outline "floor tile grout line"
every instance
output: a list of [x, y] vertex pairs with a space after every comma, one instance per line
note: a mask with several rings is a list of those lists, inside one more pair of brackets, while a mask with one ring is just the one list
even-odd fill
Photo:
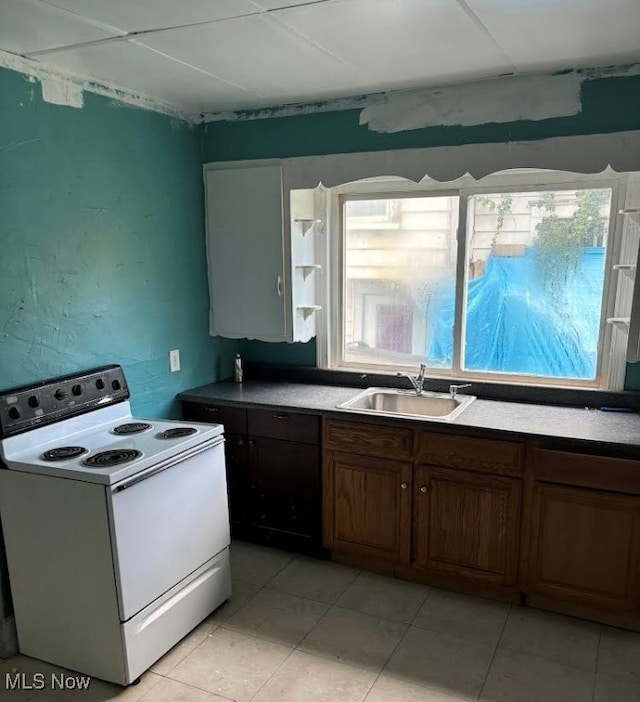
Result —
[[409, 623], [410, 627], [415, 625], [415, 621], [426, 602], [429, 600], [433, 592], [433, 588], [429, 586], [424, 586], [429, 589], [426, 590], [425, 596], [420, 603], [414, 615]]
[[411, 626], [411, 623], [404, 623], [405, 629], [402, 635], [393, 649], [382, 667], [376, 676], [372, 684], [369, 688], [362, 702], [366, 702], [366, 700], [374, 686], [386, 668], [395, 653], [402, 642], [405, 638]]
[[295, 653], [297, 649], [294, 647], [285, 658], [273, 671], [253, 695], [249, 698], [249, 702], [255, 698], [267, 684], [285, 664], [291, 657]]
[[513, 610], [513, 605], [510, 605], [502, 628], [499, 636], [496, 642], [492, 656], [488, 666], [481, 686], [476, 699], [481, 700], [490, 672], [498, 652], [500, 645], [502, 639]]
[[598, 674], [600, 655], [600, 650], [602, 638], [602, 633], [603, 629], [601, 624], [599, 629], [598, 638], [598, 644], [596, 652], [596, 657], [594, 673], [593, 680], [593, 684], [591, 702], [595, 702], [596, 689]]

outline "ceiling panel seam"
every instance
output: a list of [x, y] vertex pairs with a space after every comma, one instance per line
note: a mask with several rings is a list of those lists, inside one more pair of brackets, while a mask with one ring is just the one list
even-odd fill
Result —
[[163, 52], [131, 38], [131, 43], [141, 48], [152, 52], [177, 63], [187, 68], [195, 71], [199, 73], [213, 78], [230, 86], [241, 90], [249, 94], [262, 98], [266, 98], [266, 96], [253, 90], [251, 90], [239, 84], [230, 81], [210, 72], [188, 63], [169, 54]]
[[454, 0], [476, 27], [484, 33], [501, 53], [515, 74], [518, 73], [518, 68], [511, 57], [503, 46], [498, 41], [476, 13], [468, 4], [465, 0]]
[[[356, 75], [365, 77], [364, 75], [358, 68], [348, 61], [317, 42], [290, 25], [284, 20], [274, 15], [273, 19], [285, 29], [309, 45], [312, 46], [335, 60], [353, 70]], [[368, 73], [366, 77], [370, 77]]]
[[84, 22], [108, 31], [119, 33], [121, 35], [127, 34], [126, 30], [91, 17], [80, 14], [74, 11], [60, 6], [49, 0], [39, 0], [40, 3], [63, 14], [72, 16]]

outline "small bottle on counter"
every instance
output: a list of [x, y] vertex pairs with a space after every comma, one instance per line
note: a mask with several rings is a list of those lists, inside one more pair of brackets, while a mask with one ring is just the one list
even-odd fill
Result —
[[240, 355], [241, 354], [237, 354], [235, 358], [234, 365], [234, 381], [237, 383], [243, 383], [243, 368], [242, 359]]

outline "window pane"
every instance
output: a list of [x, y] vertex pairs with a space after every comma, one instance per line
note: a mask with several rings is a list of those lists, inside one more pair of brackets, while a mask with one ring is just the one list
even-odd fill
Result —
[[610, 189], [564, 190], [477, 195], [469, 198], [468, 222], [466, 303], [463, 363], [464, 370], [588, 380], [596, 379], [598, 346], [605, 272], [604, 268], [612, 193]]
[[344, 341], [343, 359], [348, 362], [412, 365], [425, 361], [430, 368], [451, 368], [453, 345], [452, 329], [455, 285], [458, 197], [403, 197], [391, 199], [347, 200], [344, 207], [345, 262]]

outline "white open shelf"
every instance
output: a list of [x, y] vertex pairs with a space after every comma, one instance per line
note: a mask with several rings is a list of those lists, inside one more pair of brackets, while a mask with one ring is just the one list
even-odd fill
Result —
[[617, 264], [613, 266], [613, 270], [617, 270], [627, 275], [634, 280], [636, 273], [636, 268], [637, 268], [636, 264], [632, 264]]
[[630, 325], [630, 317], [611, 317], [606, 320], [608, 324], [612, 324], [628, 328]]
[[296, 270], [300, 271], [304, 280], [315, 271], [321, 270], [322, 266], [319, 264], [302, 264], [294, 266]]
[[322, 305], [301, 305], [296, 307], [297, 312], [301, 314], [305, 320], [311, 315], [322, 309]]
[[627, 217], [637, 225], [639, 232], [640, 230], [640, 208], [631, 208], [629, 209], [625, 209], [619, 210], [619, 213]]
[[309, 232], [315, 229], [315, 225], [320, 224], [322, 220], [315, 218], [294, 218], [294, 223], [302, 224], [302, 235], [305, 236]]

